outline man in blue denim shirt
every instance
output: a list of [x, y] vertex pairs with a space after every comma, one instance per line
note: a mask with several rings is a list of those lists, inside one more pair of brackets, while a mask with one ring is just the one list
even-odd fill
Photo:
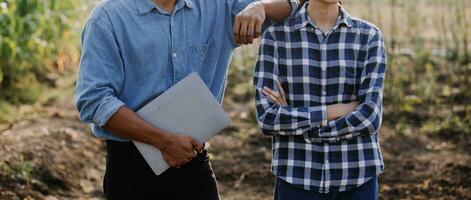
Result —
[[[247, 44], [260, 35], [262, 25], [266, 17], [276, 21], [284, 19], [297, 10], [296, 0], [266, 0], [260, 1], [242, 0], [106, 0], [98, 4], [90, 16], [83, 32], [82, 41], [83, 47], [77, 86], [77, 105], [81, 120], [91, 124], [93, 132], [96, 136], [105, 139], [107, 144], [107, 166], [104, 184], [105, 195], [109, 199], [218, 199], [217, 185], [203, 146], [190, 137], [171, 133], [148, 124], [136, 115], [135, 111], [166, 90], [193, 71], [198, 72], [217, 99], [221, 102], [224, 91], [227, 70], [233, 50], [240, 44]], [[160, 176], [155, 176], [130, 141], [135, 140], [153, 145], [162, 151], [164, 158], [172, 168]]]

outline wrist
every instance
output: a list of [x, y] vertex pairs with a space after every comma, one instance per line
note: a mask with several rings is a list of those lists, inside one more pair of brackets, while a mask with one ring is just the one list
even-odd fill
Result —
[[157, 148], [161, 150], [162, 150], [166, 149], [167, 145], [168, 143], [169, 145], [170, 135], [170, 134], [158, 129], [156, 129], [149, 135], [152, 135], [151, 144]]
[[258, 3], [265, 9], [267, 8], [267, 2], [265, 1], [262, 0], [255, 2]]
[[253, 2], [255, 6], [259, 6], [261, 10], [262, 9], [264, 12], [266, 16], [268, 5], [268, 3], [266, 1], [260, 0], [261, 1], [257, 1]]

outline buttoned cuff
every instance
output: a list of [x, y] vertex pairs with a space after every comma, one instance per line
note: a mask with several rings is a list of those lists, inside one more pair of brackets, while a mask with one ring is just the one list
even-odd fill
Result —
[[[321, 109], [318, 111], [320, 112], [312, 113], [311, 114], [311, 118], [312, 117], [316, 117], [314, 119], [318, 121], [316, 122], [320, 122], [318, 126], [316, 127], [320, 129], [320, 128], [328, 126], [329, 122], [327, 116], [327, 106], [325, 105], [320, 106]], [[314, 116], [312, 116], [312, 115], [316, 115]]]
[[317, 141], [316, 138], [319, 139], [319, 128], [313, 128], [303, 134], [303, 137], [306, 143], [310, 144], [311, 143], [315, 143]]
[[309, 131], [308, 131], [303, 134], [304, 140], [308, 143], [318, 142], [322, 142], [323, 141], [320, 137], [320, 129], [323, 127], [327, 126], [329, 123], [327, 117], [327, 108], [326, 104], [318, 107], [313, 107], [317, 109], [315, 110], [310, 110], [310, 123], [313, 125]]
[[125, 105], [122, 101], [115, 97], [109, 96], [104, 98], [101, 102], [94, 115], [93, 122], [96, 126], [102, 127], [106, 125], [106, 124], [109, 120], [119, 109], [120, 108]]
[[352, 125], [349, 119], [351, 119], [351, 118], [344, 116], [345, 118], [347, 128], [349, 133], [357, 132], [356, 131], [356, 127]]
[[324, 127], [328, 125], [327, 114], [327, 106], [325, 105], [321, 105], [323, 106], [314, 107], [310, 107], [309, 112], [309, 117], [311, 126], [311, 130], [313, 128], [319, 128]]

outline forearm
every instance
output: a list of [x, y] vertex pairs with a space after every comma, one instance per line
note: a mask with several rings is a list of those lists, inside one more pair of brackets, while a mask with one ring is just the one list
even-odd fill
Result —
[[104, 127], [104, 129], [111, 132], [116, 135], [124, 137], [137, 141], [145, 143], [150, 144], [162, 150], [166, 142], [168, 133], [158, 128], [154, 127], [146, 122], [141, 118], [133, 111], [127, 107], [121, 107], [109, 120]]
[[327, 124], [327, 119], [325, 109], [326, 108], [322, 106], [304, 107], [300, 107], [280, 106], [270, 102], [261, 92], [256, 92], [256, 99], [257, 119], [261, 128], [266, 131], [274, 134], [283, 135], [301, 135], [314, 127], [318, 127]]
[[[322, 116], [323, 112], [321, 107], [308, 107], [294, 108], [287, 106], [279, 106], [277, 105], [265, 110], [264, 115], [271, 115], [277, 117], [265, 117], [259, 118], [263, 128], [269, 131], [273, 131], [278, 133], [281, 135], [298, 135], [314, 127], [321, 127], [325, 118]], [[325, 111], [326, 115], [326, 121], [332, 121], [338, 119], [345, 116], [354, 110], [354, 103], [350, 104], [339, 104], [331, 105], [327, 106]], [[293, 124], [282, 124], [281, 121], [297, 121]], [[266, 118], [271, 119], [276, 119], [273, 122], [269, 120], [265, 121]], [[314, 118], [313, 116], [319, 116], [318, 118]]]
[[289, 17], [293, 8], [292, 8], [291, 4], [289, 0], [262, 0], [261, 3], [264, 6], [266, 14], [267, 15], [265, 16], [274, 21], [281, 21]]
[[328, 121], [336, 120], [337, 119], [345, 116], [351, 112], [353, 112], [356, 108], [358, 106], [358, 102], [350, 102], [352, 103], [342, 104], [338, 104], [328, 105], [327, 108], [327, 117]]

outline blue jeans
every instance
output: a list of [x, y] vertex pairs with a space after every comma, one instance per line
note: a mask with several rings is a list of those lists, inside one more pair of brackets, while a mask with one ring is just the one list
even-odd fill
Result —
[[375, 177], [359, 187], [348, 191], [342, 192], [333, 192], [325, 194], [305, 190], [301, 188], [296, 187], [279, 178], [277, 178], [275, 186], [274, 199], [277, 200], [378, 200], [378, 179], [379, 178]]

